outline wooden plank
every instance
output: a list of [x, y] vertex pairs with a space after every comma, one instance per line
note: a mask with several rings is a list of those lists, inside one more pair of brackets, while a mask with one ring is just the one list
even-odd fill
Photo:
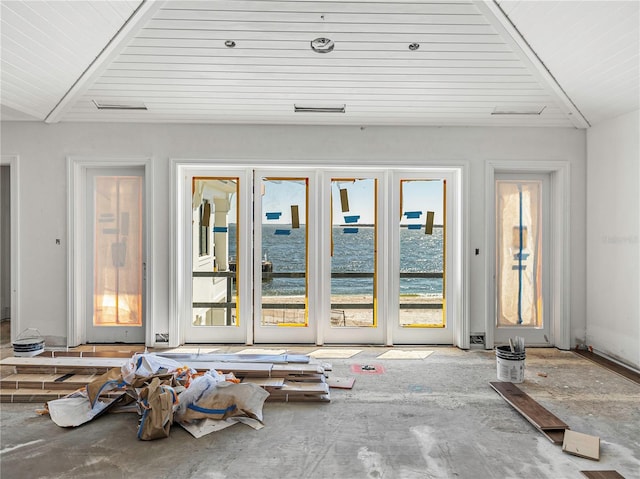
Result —
[[[318, 364], [294, 364], [246, 363], [207, 361], [186, 361], [185, 365], [198, 370], [208, 370], [213, 369], [225, 372], [239, 372], [245, 375], [250, 376], [255, 374], [280, 377], [290, 375], [324, 374], [324, 369]], [[127, 361], [122, 358], [43, 358], [23, 358], [9, 357], [0, 361], [0, 366], [14, 366], [24, 368], [32, 368], [39, 371], [53, 368], [56, 372], [60, 372], [64, 369], [106, 369], [123, 366]]]
[[513, 384], [509, 382], [490, 382], [491, 387], [498, 393], [530, 422], [539, 429], [546, 430], [569, 429], [569, 426], [546, 409], [539, 404], [528, 395]]
[[292, 394], [290, 395], [276, 396], [270, 395], [266, 400], [266, 402], [330, 402], [330, 398], [329, 395], [298, 395]]
[[569, 430], [566, 430], [564, 436], [562, 447], [563, 452], [589, 459], [598, 460], [600, 459], [600, 438], [598, 437]]
[[514, 385], [508, 382], [490, 382], [491, 387], [497, 392], [526, 419], [548, 439], [553, 443], [561, 445], [563, 443], [565, 431], [569, 429], [569, 426], [540, 405], [529, 396]]
[[105, 368], [120, 367], [127, 362], [122, 358], [90, 358], [68, 357], [53, 358], [41, 357], [8, 357], [0, 361], [0, 366], [23, 366], [46, 367], [69, 367], [92, 368]]
[[3, 389], [0, 392], [0, 402], [5, 403], [40, 403], [55, 399], [61, 398], [75, 391], [75, 389], [65, 390], [54, 390], [32, 389]]
[[638, 384], [640, 384], [640, 374], [632, 370], [606, 358], [587, 350], [575, 350], [574, 352], [578, 355], [591, 361], [617, 374]]
[[[77, 389], [56, 390], [50, 389], [2, 389], [0, 392], [0, 403], [38, 403], [45, 402], [56, 399], [62, 398], [76, 391]], [[121, 391], [113, 394], [107, 393], [102, 396], [111, 397], [116, 397], [122, 395]]]
[[155, 353], [159, 356], [173, 359], [179, 362], [184, 361], [191, 363], [196, 362], [224, 362], [247, 363], [280, 363], [284, 364], [291, 363], [300, 363], [302, 364], [309, 363], [310, 357], [303, 355], [296, 355], [284, 354], [278, 355], [256, 354], [202, 354], [180, 353]]
[[56, 381], [62, 376], [59, 374], [13, 374], [2, 379], [0, 382], [1, 388], [14, 389], [49, 389], [62, 390], [79, 388], [84, 386], [93, 380], [97, 376], [94, 374], [74, 374], [70, 377], [60, 381]]
[[252, 383], [264, 388], [278, 388], [283, 386], [285, 379], [283, 378], [264, 378], [246, 377], [241, 381], [244, 383]]
[[626, 479], [620, 474], [614, 470], [599, 470], [597, 471], [580, 471], [584, 476], [590, 479]]

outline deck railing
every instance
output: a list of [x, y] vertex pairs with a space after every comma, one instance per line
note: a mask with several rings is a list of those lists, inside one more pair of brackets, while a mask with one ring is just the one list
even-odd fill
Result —
[[[227, 293], [225, 302], [192, 302], [192, 308], [236, 308], [236, 302], [232, 300], [232, 279], [236, 277], [236, 272], [232, 271], [217, 272], [211, 271], [198, 271], [193, 273], [194, 278], [212, 277], [227, 278]], [[301, 272], [262, 272], [262, 280], [267, 280], [275, 278], [304, 278], [307, 273]], [[436, 279], [443, 278], [443, 272], [400, 272], [400, 278], [419, 278]], [[264, 303], [260, 306], [264, 309], [305, 309], [305, 303]], [[400, 309], [442, 309], [442, 303], [400, 303]], [[373, 308], [373, 303], [331, 303], [331, 309], [366, 309]], [[346, 278], [350, 279], [361, 278], [373, 278], [374, 273], [370, 272], [349, 272], [347, 273], [332, 273], [330, 278]]]

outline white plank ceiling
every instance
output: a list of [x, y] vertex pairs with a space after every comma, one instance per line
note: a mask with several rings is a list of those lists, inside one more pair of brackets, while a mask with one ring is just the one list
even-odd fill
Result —
[[0, 97], [3, 108], [3, 119], [32, 119], [43, 120], [56, 105], [139, 5], [140, 1], [105, 0], [101, 1], [26, 1], [2, 0], [0, 13], [1, 39], [0, 45], [1, 69]]
[[517, 0], [500, 0], [500, 5], [511, 20], [590, 123], [595, 124], [605, 119], [640, 109], [640, 1], [616, 1], [612, 0], [579, 2], [569, 1], [540, 2]]
[[[356, 124], [588, 127], [579, 109], [600, 119], [620, 114], [622, 108], [632, 110], [623, 97], [635, 94], [631, 88], [610, 93], [619, 96], [617, 104], [594, 98], [617, 84], [600, 75], [594, 90], [588, 81], [575, 82], [587, 65], [573, 67], [576, 98], [561, 81], [559, 86], [496, 5], [472, 0], [378, 1], [170, 0], [165, 2], [84, 1], [84, 2], [2, 1], [2, 106], [46, 121], [204, 122], [204, 123]], [[568, 70], [573, 56], [553, 50], [555, 34], [539, 48], [549, 50], [554, 63], [545, 64], [558, 79], [554, 68]], [[527, 23], [528, 1], [502, 5], [521, 33]], [[582, 21], [577, 9], [556, 8], [558, 15], [571, 24], [598, 26], [602, 20], [592, 13]], [[322, 37], [334, 41], [333, 52], [312, 52], [311, 41]], [[294, 107], [331, 108], [344, 106], [344, 113], [295, 113]], [[620, 70], [620, 81], [639, 80], [632, 60]], [[630, 42], [639, 28], [626, 21], [621, 28]], [[98, 109], [95, 105], [145, 107], [147, 109]], [[629, 43], [621, 61], [634, 57]], [[620, 17], [612, 15], [605, 22], [617, 22]], [[96, 14], [103, 22], [99, 29], [95, 25]], [[540, 37], [540, 26], [530, 35]]]

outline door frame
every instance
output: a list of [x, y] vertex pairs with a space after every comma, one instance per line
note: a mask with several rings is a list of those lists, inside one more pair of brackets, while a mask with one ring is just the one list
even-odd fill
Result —
[[[469, 161], [460, 160], [455, 163], [419, 160], [407, 161], [399, 161], [393, 164], [390, 160], [383, 164], [376, 162], [366, 167], [358, 164], [346, 169], [355, 170], [383, 170], [388, 177], [390, 170], [424, 171], [426, 175], [431, 170], [450, 171], [457, 186], [452, 204], [446, 205], [452, 214], [450, 226], [456, 225], [459, 234], [452, 238], [446, 249], [458, 260], [453, 264], [448, 264], [449, 282], [453, 292], [448, 296], [447, 307], [451, 313], [453, 333], [453, 346], [463, 349], [470, 348], [470, 260], [469, 249], [470, 245], [469, 224], [470, 196]], [[179, 347], [183, 342], [180, 308], [184, 301], [182, 289], [185, 280], [182, 276], [184, 244], [185, 239], [180, 226], [185, 220], [178, 204], [184, 189], [182, 185], [184, 175], [191, 169], [210, 168], [213, 174], [222, 169], [247, 169], [254, 170], [288, 168], [301, 169], [342, 170], [350, 161], [346, 159], [329, 161], [324, 164], [318, 161], [312, 161], [300, 168], [298, 162], [289, 162], [280, 158], [265, 158], [261, 160], [206, 158], [206, 159], [170, 158], [170, 252], [172, 256], [170, 264], [169, 325], [169, 342], [164, 344], [167, 347]], [[387, 321], [384, 331], [384, 345], [393, 346], [393, 336]], [[316, 323], [317, 331], [316, 344], [321, 345], [325, 343], [321, 322], [319, 319]], [[253, 329], [248, 328], [245, 345], [254, 345]], [[322, 304], [317, 304], [318, 317], [325, 317], [329, 313]], [[318, 208], [318, 215], [328, 217], [328, 206], [320, 204]], [[320, 283], [318, 294], [326, 294], [328, 286]], [[316, 189], [322, 185], [324, 173], [318, 175]], [[248, 304], [241, 303], [245, 309], [253, 307], [250, 299]], [[381, 208], [388, 208], [386, 199]], [[247, 272], [251, 276], [251, 268]]]
[[[243, 163], [235, 164], [228, 162], [219, 163], [215, 160], [195, 160], [171, 159], [170, 216], [170, 246], [171, 258], [170, 262], [169, 327], [169, 338], [168, 347], [177, 347], [185, 343], [187, 326], [191, 313], [191, 286], [185, 282], [191, 281], [192, 269], [191, 245], [192, 239], [191, 218], [187, 219], [185, 215], [185, 202], [191, 206], [191, 189], [187, 191], [186, 178], [194, 176], [238, 176], [245, 191], [239, 193], [239, 203], [237, 217], [248, 223], [252, 211], [249, 199], [253, 197], [252, 180], [249, 175], [250, 167]], [[240, 290], [238, 307], [242, 315], [240, 330], [244, 331], [244, 344], [253, 345], [253, 319], [252, 288], [252, 242], [247, 234], [239, 237], [239, 241], [237, 255], [247, 259], [238, 264], [238, 277], [248, 278], [247, 284]]]
[[153, 223], [153, 165], [152, 158], [97, 158], [68, 156], [67, 161], [67, 181], [69, 185], [67, 195], [67, 213], [68, 221], [67, 238], [67, 268], [68, 272], [67, 299], [68, 318], [67, 323], [67, 347], [73, 347], [86, 343], [87, 334], [85, 321], [86, 301], [86, 293], [89, 282], [86, 277], [86, 263], [90, 258], [84, 238], [88, 227], [86, 219], [86, 173], [88, 168], [110, 168], [143, 167], [144, 176], [145, 250], [144, 262], [146, 266], [145, 296], [146, 300], [144, 308], [146, 312], [142, 322], [145, 329], [145, 346], [155, 346], [155, 330], [153, 308], [153, 251], [154, 246]]
[[[463, 262], [466, 258], [462, 254], [460, 248], [462, 237], [460, 215], [459, 216], [462, 185], [456, 171], [448, 168], [425, 168], [421, 169], [393, 169], [389, 185], [391, 214], [390, 218], [392, 262], [388, 291], [392, 292], [389, 302], [388, 321], [388, 336], [393, 339], [393, 345], [414, 344], [452, 344], [463, 348], [459, 335], [462, 328], [457, 319], [462, 316], [460, 312], [460, 299], [461, 290], [459, 282], [467, 280], [462, 274]], [[444, 298], [446, 306], [445, 328], [402, 328], [399, 323], [400, 253], [400, 232], [398, 226], [401, 220], [400, 205], [400, 179], [427, 179], [446, 180], [447, 184], [443, 199], [446, 229], [446, 236], [443, 236], [444, 248]], [[423, 336], [431, 336], [430, 342], [425, 342]], [[469, 334], [465, 334], [466, 340], [469, 341]], [[398, 342], [395, 338], [402, 338]]]
[[[320, 255], [320, 266], [319, 271], [325, 300], [321, 302], [322, 315], [318, 322], [318, 334], [316, 343], [320, 345], [359, 344], [383, 345], [391, 340], [388, 335], [388, 306], [387, 295], [381, 293], [388, 290], [388, 239], [384, 233], [388, 230], [389, 195], [388, 188], [391, 168], [382, 168], [376, 165], [369, 167], [360, 166], [335, 168], [330, 166], [322, 169], [319, 175], [321, 182], [320, 203], [324, 205], [320, 218], [320, 234], [318, 240]], [[376, 318], [377, 322], [375, 327], [356, 327], [332, 328], [329, 321], [331, 308], [331, 241], [332, 227], [331, 216], [332, 178], [377, 179], [375, 198], [377, 248], [375, 252], [377, 264], [376, 268], [375, 295], [377, 305]], [[361, 334], [348, 334], [352, 331], [356, 331]], [[354, 340], [351, 336], [358, 336]]]
[[10, 245], [11, 253], [10, 266], [11, 270], [10, 275], [10, 288], [11, 296], [10, 300], [11, 316], [11, 342], [15, 341], [16, 337], [22, 330], [20, 325], [21, 321], [20, 312], [20, 243], [19, 220], [19, 155], [2, 155], [0, 158], [0, 165], [9, 167], [10, 199]]
[[528, 161], [524, 162], [506, 161], [488, 161], [486, 165], [485, 186], [485, 203], [486, 219], [485, 242], [486, 246], [485, 267], [486, 274], [485, 289], [486, 306], [485, 317], [485, 349], [493, 349], [495, 344], [494, 337], [496, 310], [495, 265], [495, 182], [497, 174], [550, 174], [549, 195], [550, 215], [549, 250], [549, 292], [548, 305], [550, 328], [550, 345], [562, 349], [570, 349], [570, 178], [570, 166], [568, 161]]
[[[264, 213], [260, 195], [256, 192], [253, 203], [254, 233], [253, 237], [254, 245], [253, 257], [254, 273], [253, 282], [254, 288], [253, 305], [253, 334], [255, 343], [292, 343], [311, 344], [316, 342], [319, 315], [313, 313], [317, 308], [319, 302], [317, 290], [309, 286], [306, 295], [308, 313], [308, 322], [306, 327], [292, 327], [262, 326], [262, 269], [254, 266], [261, 263], [262, 255], [262, 220]], [[253, 183], [255, 192], [262, 187], [262, 181], [266, 178], [291, 179], [308, 178], [307, 192], [306, 216], [305, 233], [307, 237], [306, 250], [307, 260], [307, 284], [311, 285], [312, 279], [318, 276], [318, 243], [317, 224], [319, 200], [319, 177], [318, 169], [312, 168], [254, 167], [253, 172]]]

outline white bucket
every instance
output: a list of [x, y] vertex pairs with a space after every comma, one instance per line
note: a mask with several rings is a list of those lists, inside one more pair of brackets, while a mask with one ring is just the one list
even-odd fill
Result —
[[496, 349], [497, 371], [497, 378], [501, 381], [506, 381], [514, 383], [521, 383], [524, 381], [525, 357], [526, 352], [512, 352], [509, 346], [498, 346]]
[[14, 351], [14, 357], [32, 357], [42, 353], [44, 350], [45, 342], [37, 329], [30, 328], [25, 330], [17, 336], [16, 340], [12, 343]]

